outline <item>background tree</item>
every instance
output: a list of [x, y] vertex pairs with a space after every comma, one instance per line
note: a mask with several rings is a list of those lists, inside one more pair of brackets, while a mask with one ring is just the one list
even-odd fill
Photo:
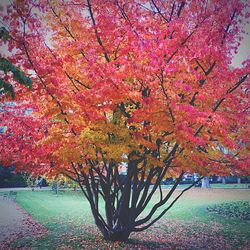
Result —
[[[26, 72], [32, 72], [33, 88], [31, 92], [20, 86], [16, 91], [19, 114], [29, 106], [34, 112], [30, 115], [13, 115], [18, 110], [15, 106], [0, 122], [9, 129], [1, 137], [1, 161], [6, 164], [14, 163], [26, 171], [42, 174], [47, 173], [52, 176], [61, 173], [78, 182], [83, 193], [89, 202], [96, 224], [106, 239], [113, 240], [127, 240], [131, 232], [138, 232], [146, 229], [161, 218], [190, 186], [172, 199], [173, 194], [185, 172], [198, 173], [202, 176], [236, 174], [249, 175], [249, 126], [249, 99], [248, 95], [249, 77], [249, 61], [245, 62], [244, 67], [232, 69], [230, 63], [239, 43], [248, 5], [245, 1], [162, 1], [158, 0], [144, 1], [104, 1], [100, 0], [72, 1], [46, 1], [18, 0], [7, 7], [8, 14], [3, 17], [11, 37], [8, 41], [8, 48], [12, 53], [9, 60]], [[168, 192], [162, 192], [160, 182], [169, 177], [175, 177], [175, 183]], [[155, 192], [159, 192], [159, 201], [154, 204], [147, 214], [143, 213]], [[219, 144], [234, 153], [227, 156], [217, 149]], [[105, 215], [100, 209], [99, 205], [102, 200], [105, 204]]]
[[[5, 74], [5, 75], [3, 79], [1, 76], [0, 79], [0, 92], [9, 94], [13, 99], [15, 95], [15, 94], [13, 86], [11, 83], [5, 81], [4, 78], [5, 78], [9, 80], [9, 74], [11, 71], [14, 80], [23, 85], [27, 87], [31, 88], [32, 84], [32, 82], [30, 78], [26, 76], [25, 76], [24, 72], [19, 69], [12, 64], [9, 60], [1, 56], [1, 53], [0, 56], [0, 72]], [[9, 34], [5, 27], [1, 27], [0, 30], [0, 39], [5, 42], [9, 39]]]
[[17, 187], [26, 187], [27, 185], [27, 175], [25, 174], [19, 173], [15, 173], [15, 167], [4, 167], [0, 165], [0, 188]]
[[201, 187], [204, 188], [210, 188], [211, 186], [210, 187], [210, 182], [209, 177], [205, 176], [201, 181]]

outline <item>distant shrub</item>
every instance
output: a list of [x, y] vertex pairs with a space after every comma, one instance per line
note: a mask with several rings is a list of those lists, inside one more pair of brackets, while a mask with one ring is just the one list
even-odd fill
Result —
[[211, 206], [207, 207], [207, 211], [215, 213], [220, 215], [224, 217], [235, 218], [237, 218], [243, 220], [250, 220], [250, 206], [249, 202], [245, 201], [236, 201], [238, 202], [234, 202], [218, 204]]

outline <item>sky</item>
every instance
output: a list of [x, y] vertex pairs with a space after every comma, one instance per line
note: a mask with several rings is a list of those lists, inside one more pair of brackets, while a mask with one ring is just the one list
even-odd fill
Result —
[[250, 25], [249, 23], [247, 27], [246, 25], [246, 32], [249, 34], [244, 34], [244, 36], [240, 46], [238, 50], [238, 54], [235, 55], [233, 59], [232, 64], [235, 67], [241, 67], [241, 63], [247, 59], [247, 57], [250, 57]]

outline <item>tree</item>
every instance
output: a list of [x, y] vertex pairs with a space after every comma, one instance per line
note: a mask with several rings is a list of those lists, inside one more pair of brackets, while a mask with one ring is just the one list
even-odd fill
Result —
[[7, 167], [4, 167], [0, 165], [0, 188], [15, 187], [25, 187], [27, 186], [26, 175], [21, 173], [15, 173], [15, 167], [11, 166]]
[[201, 185], [202, 188], [210, 188], [211, 186], [210, 187], [209, 177], [205, 176], [201, 181], [202, 182]]
[[[18, 110], [15, 106], [10, 112], [1, 115], [1, 124], [9, 128], [1, 137], [1, 161], [6, 164], [15, 163], [20, 169], [37, 174], [48, 174], [55, 177], [59, 172], [77, 182], [90, 205], [96, 224], [107, 240], [127, 240], [131, 232], [137, 232], [147, 229], [164, 215], [190, 186], [172, 199], [173, 194], [184, 173], [198, 173], [202, 176], [235, 174], [249, 175], [249, 130], [248, 126], [249, 114], [248, 88], [249, 84], [249, 61], [245, 62], [242, 68], [232, 68], [230, 63], [239, 43], [245, 20], [248, 16], [246, 1], [227, 1], [223, 0], [201, 1], [167, 1], [153, 0], [105, 1], [99, 0], [73, 1], [39, 1], [23, 0], [14, 2], [7, 8], [8, 14], [4, 18], [11, 38], [8, 42], [8, 47], [11, 52], [10, 61], [32, 75], [33, 91], [17, 86]], [[176, 178], [173, 187], [166, 193], [162, 191], [160, 182], [170, 177]], [[159, 201], [154, 204], [147, 215], [143, 214], [153, 195], [159, 191]], [[219, 144], [234, 153], [227, 156], [217, 149]], [[29, 106], [34, 112], [28, 116], [21, 112]], [[105, 216], [99, 206], [101, 199], [105, 204]], [[17, 109], [20, 115], [14, 115]]]
[[[26, 76], [25, 76], [24, 72], [19, 69], [13, 65], [10, 61], [5, 58], [2, 57], [0, 53], [0, 71], [2, 71], [5, 75], [6, 78], [9, 79], [9, 77], [8, 73], [11, 72], [13, 76], [13, 80], [14, 80], [23, 85], [27, 87], [31, 88], [32, 84], [32, 82], [30, 78]], [[0, 90], [2, 93], [6, 93], [9, 94], [14, 100], [15, 94], [13, 86], [13, 85], [7, 82], [3, 79], [0, 76]], [[6, 31], [5, 27], [1, 27], [0, 30], [0, 39], [4, 40], [2, 41], [6, 41], [9, 39], [9, 35], [7, 29]]]

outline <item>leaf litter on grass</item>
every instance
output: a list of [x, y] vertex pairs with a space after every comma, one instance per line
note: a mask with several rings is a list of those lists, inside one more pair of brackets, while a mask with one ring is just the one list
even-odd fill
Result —
[[[136, 249], [160, 249], [164, 250], [181, 249], [186, 250], [215, 249], [221, 249], [225, 250], [234, 249], [248, 249], [250, 242], [247, 238], [243, 243], [232, 237], [229, 238], [221, 234], [221, 230], [223, 229], [223, 225], [214, 222], [209, 224], [196, 221], [191, 221], [169, 220], [165, 219], [148, 230], [140, 233], [132, 233], [130, 238], [127, 243], [119, 242], [109, 242], [104, 240], [95, 225], [85, 225], [77, 229], [77, 231], [69, 231], [65, 233], [51, 234], [49, 233], [43, 240], [42, 245], [40, 240], [26, 242], [26, 248], [36, 249], [40, 245], [47, 246], [49, 250], [51, 248], [61, 250], [66, 249], [70, 250], [71, 249], [101, 249], [105, 250], [114, 249], [121, 249], [125, 250]], [[239, 246], [236, 248], [233, 246]]]

